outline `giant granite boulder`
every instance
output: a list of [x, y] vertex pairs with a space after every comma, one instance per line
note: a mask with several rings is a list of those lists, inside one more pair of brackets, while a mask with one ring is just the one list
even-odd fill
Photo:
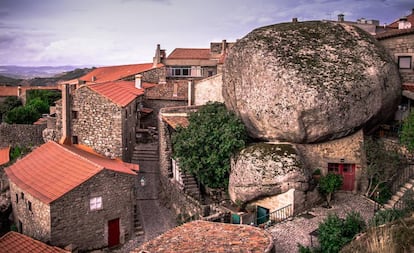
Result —
[[392, 115], [395, 109], [401, 93], [401, 84], [397, 68], [393, 60], [371, 35], [356, 27], [344, 23], [316, 22], [283, 23], [256, 29], [237, 42], [226, 59], [223, 76], [223, 94], [226, 105], [240, 116], [252, 137], [269, 141], [277, 140], [298, 143], [310, 143], [340, 138], [360, 128], [376, 124]]
[[282, 144], [260, 143], [259, 144], [251, 145], [241, 151], [232, 161], [229, 183], [229, 193], [230, 197], [233, 202], [248, 202], [262, 197], [271, 196], [283, 193], [290, 189], [294, 189], [305, 192], [308, 188], [309, 175], [306, 169], [304, 169], [302, 158], [293, 145], [289, 144]]

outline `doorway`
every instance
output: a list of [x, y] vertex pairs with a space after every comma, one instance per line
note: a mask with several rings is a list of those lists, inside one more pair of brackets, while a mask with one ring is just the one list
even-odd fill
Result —
[[343, 181], [342, 190], [347, 191], [353, 191], [354, 189], [355, 175], [355, 164], [339, 163], [328, 163], [328, 172], [335, 173], [340, 175], [343, 177]]
[[116, 219], [115, 219], [108, 221], [108, 247], [112, 247], [120, 244], [120, 233], [119, 218], [118, 218]]

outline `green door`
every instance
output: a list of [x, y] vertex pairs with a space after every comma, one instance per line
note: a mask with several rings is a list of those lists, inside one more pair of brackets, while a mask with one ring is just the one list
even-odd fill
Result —
[[240, 216], [238, 214], [232, 213], [231, 218], [231, 223], [234, 224], [240, 224]]
[[259, 206], [257, 206], [257, 225], [263, 224], [269, 220], [269, 209]]

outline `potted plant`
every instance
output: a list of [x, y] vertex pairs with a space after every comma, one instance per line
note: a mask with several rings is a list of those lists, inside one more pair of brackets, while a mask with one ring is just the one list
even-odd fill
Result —
[[320, 168], [316, 168], [312, 173], [312, 176], [315, 181], [319, 182], [319, 180], [321, 176], [321, 170]]

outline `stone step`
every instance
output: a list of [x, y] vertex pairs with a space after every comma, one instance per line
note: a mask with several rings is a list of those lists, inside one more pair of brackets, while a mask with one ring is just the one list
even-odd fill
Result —
[[397, 201], [401, 199], [401, 196], [397, 195], [393, 195], [391, 198], [392, 200]]
[[413, 188], [413, 184], [412, 183], [408, 183], [408, 182], [404, 184], [404, 187], [408, 189], [409, 189]]
[[392, 209], [393, 207], [393, 205], [391, 205], [387, 203], [388, 204], [384, 204], [384, 206], [382, 210], [387, 209]]
[[387, 204], [391, 206], [395, 206], [394, 205], [397, 201], [393, 199], [389, 199], [391, 200], [388, 200]]

